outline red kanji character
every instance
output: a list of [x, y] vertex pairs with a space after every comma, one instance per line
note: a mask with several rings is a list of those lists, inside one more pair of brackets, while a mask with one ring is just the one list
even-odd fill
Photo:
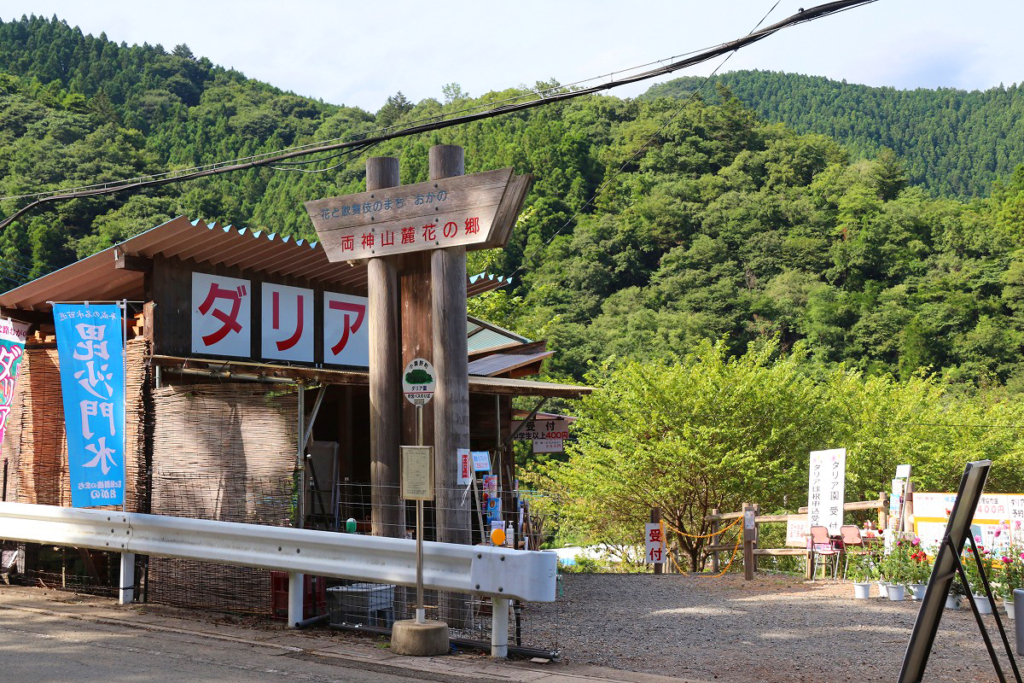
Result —
[[354, 240], [353, 236], [349, 235], [342, 238], [341, 247], [342, 251], [354, 250]]
[[655, 543], [663, 543], [662, 530], [659, 528], [655, 528], [650, 530], [649, 537], [650, 542]]
[[364, 233], [361, 238], [361, 244], [364, 249], [373, 247], [375, 243], [375, 235], [371, 233]]
[[[367, 306], [339, 301], [329, 301], [329, 308], [333, 310], [345, 311], [344, 319], [345, 319], [344, 331], [341, 338], [331, 349], [333, 355], [338, 355], [346, 347], [350, 333], [354, 334], [358, 332], [362, 324]], [[353, 324], [350, 313], [355, 315], [355, 321]]]
[[241, 306], [241, 298], [246, 294], [244, 285], [234, 290], [222, 288], [216, 283], [211, 283], [210, 289], [205, 300], [198, 308], [200, 314], [207, 315], [216, 299], [224, 299], [232, 301], [230, 314], [214, 308], [212, 315], [223, 323], [223, 327], [215, 332], [202, 337], [204, 344], [208, 346], [218, 343], [231, 331], [240, 332], [242, 328], [237, 319]]
[[650, 552], [650, 558], [653, 563], [662, 563], [662, 550], [659, 548], [652, 548]]
[[402, 244], [411, 244], [415, 242], [415, 232], [413, 227], [403, 227], [402, 230]]
[[[287, 339], [275, 342], [279, 351], [284, 351], [293, 347], [301, 338], [303, 333], [304, 319], [303, 313], [304, 303], [304, 296], [300, 294], [297, 297], [297, 317], [296, 328], [293, 334]], [[279, 311], [280, 304], [278, 290], [272, 293], [272, 328], [276, 330], [280, 328]]]
[[382, 237], [381, 246], [393, 246], [395, 238], [395, 232], [390, 230], [382, 233]]
[[433, 223], [422, 226], [423, 234], [423, 239], [427, 241], [436, 241], [436, 224]]
[[458, 225], [454, 222], [449, 222], [444, 225], [443, 232], [444, 236], [447, 238], [455, 237], [457, 235]]
[[478, 233], [480, 229], [478, 217], [473, 217], [465, 219], [465, 235], [474, 234]]

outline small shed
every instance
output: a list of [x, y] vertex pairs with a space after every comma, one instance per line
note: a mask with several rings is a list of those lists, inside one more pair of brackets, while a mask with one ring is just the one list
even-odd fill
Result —
[[[371, 501], [369, 443], [368, 353], [365, 322], [368, 272], [364, 263], [331, 263], [318, 243], [179, 217], [1, 295], [0, 313], [32, 324], [0, 457], [8, 474], [3, 493], [4, 500], [70, 506], [67, 454], [52, 304], [127, 301], [126, 509], [131, 511], [335, 530], [352, 518], [360, 531], [368, 531]], [[543, 341], [530, 340], [472, 316], [468, 321], [471, 448], [490, 451], [500, 493], [512, 502], [518, 495], [512, 444], [513, 397], [534, 397], [538, 408], [545, 398], [580, 398], [589, 388], [528, 380], [550, 354]], [[175, 604], [224, 607], [264, 613], [270, 609], [271, 582], [267, 573], [154, 558], [147, 568], [149, 598]], [[504, 278], [482, 274], [467, 278], [467, 292], [472, 297], [507, 284]], [[482, 517], [474, 514], [474, 535], [482, 529]], [[516, 508], [507, 505], [508, 521], [516, 520]]]

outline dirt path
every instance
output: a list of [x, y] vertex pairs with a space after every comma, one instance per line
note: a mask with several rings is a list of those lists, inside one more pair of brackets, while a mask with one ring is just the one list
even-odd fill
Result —
[[[571, 574], [563, 576], [565, 599], [558, 612], [546, 605], [531, 614], [531, 638], [539, 642], [558, 642], [567, 660], [641, 672], [733, 682], [767, 681], [896, 681], [920, 602], [896, 603], [876, 598], [855, 602], [851, 584], [804, 583], [798, 577], [763, 576], [750, 583], [735, 575], [722, 578], [682, 575]], [[925, 676], [927, 681], [994, 681], [995, 674], [970, 611], [946, 611]], [[986, 617], [991, 637], [999, 645], [994, 619]], [[1012, 622], [1005, 621], [1013, 644]], [[1003, 668], [1012, 678], [1007, 661]]]

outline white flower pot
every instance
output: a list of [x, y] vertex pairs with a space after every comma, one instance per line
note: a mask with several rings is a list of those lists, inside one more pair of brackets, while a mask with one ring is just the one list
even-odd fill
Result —
[[960, 606], [960, 596], [950, 594], [946, 596], [945, 607], [946, 609], [957, 610]]
[[885, 600], [888, 596], [887, 589], [889, 585], [882, 581], [878, 581], [877, 584], [879, 591], [879, 597]]
[[1013, 620], [1015, 619], [1015, 607], [1013, 599], [1005, 599], [1004, 597], [1003, 604], [1004, 608], [1006, 612], [1008, 619]]
[[928, 584], [911, 584], [909, 587], [913, 594], [913, 599], [919, 601], [923, 599], [927, 585]]
[[871, 585], [870, 582], [856, 582], [854, 585], [854, 595], [855, 599], [868, 599], [870, 596], [870, 589]]
[[888, 599], [891, 601], [904, 601], [905, 586], [901, 585], [890, 584], [887, 589]]
[[991, 614], [993, 610], [992, 604], [987, 597], [975, 594], [973, 597], [980, 614]]

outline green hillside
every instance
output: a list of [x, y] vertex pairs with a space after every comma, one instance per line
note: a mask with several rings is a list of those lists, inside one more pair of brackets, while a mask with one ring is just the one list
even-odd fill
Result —
[[[761, 71], [740, 71], [716, 76], [711, 83], [722, 86], [765, 119], [785, 123], [798, 131], [825, 134], [840, 142], [858, 158], [872, 157], [883, 147], [891, 148], [904, 160], [910, 182], [930, 189], [933, 194], [968, 197], [987, 195], [996, 179], [1009, 175], [1017, 165], [1024, 162], [1024, 87], [1017, 85], [970, 92], [951, 88], [903, 90], [873, 87], [796, 74]], [[686, 96], [701, 84], [703, 78], [685, 77], [652, 87], [645, 97]], [[718, 101], [716, 92], [709, 92], [709, 101]]]
[[[778, 337], [784, 350], [803, 343], [814, 363], [844, 362], [867, 371], [906, 377], [928, 367], [964, 388], [1005, 384], [1015, 391], [1024, 389], [1024, 170], [972, 201], [935, 197], [912, 184], [914, 159], [860, 147], [763, 120], [736, 100], [682, 104], [675, 98], [588, 97], [379, 145], [372, 154], [401, 156], [403, 183], [425, 180], [427, 149], [438, 142], [465, 146], [468, 172], [510, 166], [538, 177], [508, 249], [472, 254], [470, 267], [516, 276], [514, 290], [494, 293], [473, 302], [475, 312], [534, 338], [547, 338], [558, 353], [547, 371], [577, 378], [607, 358], [664, 358], [687, 353], [701, 340], [725, 338], [733, 354]], [[0, 23], [0, 198], [0, 215], [30, 201], [18, 195], [227, 160], [307, 142], [348, 137], [466, 107], [471, 100], [453, 84], [441, 98], [412, 103], [397, 93], [375, 113], [298, 97], [193, 56], [188, 47], [121, 46], [52, 20], [33, 18]], [[10, 287], [180, 214], [314, 238], [302, 201], [361, 190], [364, 158], [331, 157], [310, 166], [259, 169], [169, 185], [139, 194], [68, 202], [30, 214], [0, 234], [0, 276]], [[502, 99], [514, 91], [487, 93], [471, 103]]]

